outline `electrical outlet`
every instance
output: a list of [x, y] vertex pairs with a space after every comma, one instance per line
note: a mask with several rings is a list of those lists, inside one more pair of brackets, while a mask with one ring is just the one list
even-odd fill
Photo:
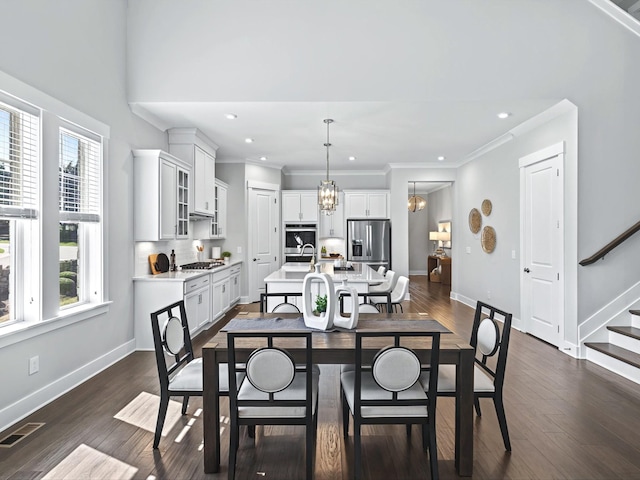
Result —
[[33, 375], [39, 371], [39, 356], [34, 356], [29, 359], [29, 375]]
[[241, 246], [237, 246], [237, 253], [240, 254], [242, 253], [242, 248]]
[[487, 299], [490, 300], [491, 298], [491, 291], [489, 291], [491, 290], [487, 291]]
[[516, 250], [512, 250], [512, 254], [511, 255], [512, 259], [516, 259]]
[[471, 248], [472, 247], [468, 246], [466, 248], [466, 253], [469, 254], [471, 253]]

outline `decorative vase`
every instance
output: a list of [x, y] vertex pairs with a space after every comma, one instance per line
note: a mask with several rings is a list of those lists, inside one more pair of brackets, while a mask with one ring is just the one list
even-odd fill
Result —
[[341, 285], [337, 286], [335, 291], [336, 293], [335, 299], [337, 303], [342, 293], [349, 294], [351, 301], [351, 312], [349, 317], [344, 317], [340, 315], [339, 309], [336, 305], [334, 314], [333, 325], [337, 327], [348, 329], [353, 329], [357, 326], [359, 315], [358, 305], [359, 299], [357, 290], [353, 287], [349, 287], [345, 280]]
[[[336, 295], [332, 279], [327, 273], [308, 273], [304, 278], [302, 288], [302, 310], [304, 322], [307, 327], [322, 330], [327, 330], [333, 327], [334, 314], [336, 303]], [[321, 312], [316, 316], [314, 313], [314, 308], [315, 302], [313, 298], [312, 285], [318, 285], [317, 279], [324, 283], [324, 289], [327, 296], [327, 311]], [[319, 289], [316, 294], [320, 293]]]

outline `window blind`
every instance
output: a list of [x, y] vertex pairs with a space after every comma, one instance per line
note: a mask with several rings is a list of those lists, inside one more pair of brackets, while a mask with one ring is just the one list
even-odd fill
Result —
[[38, 189], [37, 168], [39, 152], [40, 130], [39, 116], [27, 112], [7, 103], [0, 101], [0, 217], [9, 218], [36, 218], [37, 214]]
[[66, 128], [61, 128], [59, 140], [59, 199], [60, 221], [67, 222], [99, 222], [101, 206], [101, 141], [79, 133]]

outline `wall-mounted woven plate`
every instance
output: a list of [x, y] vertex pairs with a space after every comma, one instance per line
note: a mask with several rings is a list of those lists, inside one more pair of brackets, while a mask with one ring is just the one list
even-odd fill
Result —
[[485, 199], [482, 203], [481, 208], [482, 212], [485, 216], [489, 216], [491, 214], [492, 208], [492, 203], [489, 199]]
[[485, 226], [482, 231], [481, 238], [481, 244], [484, 252], [488, 253], [492, 253], [494, 251], [496, 244], [496, 233], [494, 228], [490, 226]]
[[479, 210], [475, 208], [472, 208], [469, 214], [469, 227], [472, 233], [477, 234], [480, 230], [482, 223], [482, 219], [481, 214]]

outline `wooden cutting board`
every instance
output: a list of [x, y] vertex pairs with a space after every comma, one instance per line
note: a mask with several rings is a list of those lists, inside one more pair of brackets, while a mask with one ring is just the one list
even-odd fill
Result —
[[156, 265], [158, 254], [150, 254], [148, 258], [151, 270], [151, 273], [154, 275], [161, 273], [156, 267]]

